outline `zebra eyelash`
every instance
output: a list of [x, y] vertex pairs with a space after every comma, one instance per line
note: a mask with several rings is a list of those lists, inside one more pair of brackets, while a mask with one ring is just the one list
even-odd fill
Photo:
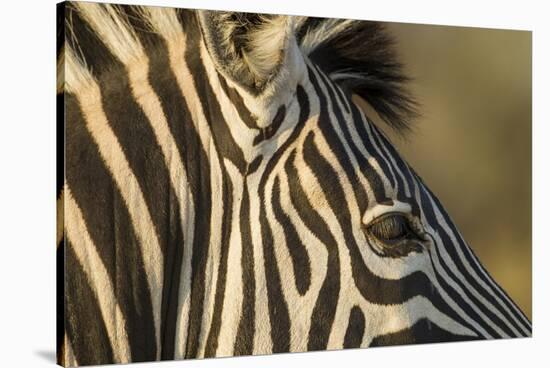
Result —
[[411, 252], [422, 253], [425, 248], [423, 232], [419, 226], [409, 214], [394, 212], [390, 212], [382, 215], [376, 218], [368, 224], [363, 226], [363, 230], [370, 246], [379, 256], [396, 258], [408, 256]]
[[375, 221], [369, 225], [369, 229], [372, 235], [373, 235], [379, 239], [390, 242], [394, 241], [409, 235], [411, 231], [408, 221], [403, 215], [390, 213], [383, 216]]

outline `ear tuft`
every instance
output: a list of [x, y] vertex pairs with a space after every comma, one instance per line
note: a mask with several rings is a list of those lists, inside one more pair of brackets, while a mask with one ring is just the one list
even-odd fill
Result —
[[284, 60], [292, 30], [289, 17], [283, 16], [243, 13], [208, 11], [199, 11], [199, 21], [208, 50], [217, 68], [233, 80], [253, 94], [261, 93], [269, 83], [278, 73]]

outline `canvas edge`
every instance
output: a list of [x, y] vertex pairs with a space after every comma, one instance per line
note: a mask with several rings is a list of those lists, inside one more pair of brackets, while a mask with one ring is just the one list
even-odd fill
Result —
[[56, 4], [56, 62], [57, 69], [56, 74], [56, 363], [61, 366], [66, 366], [64, 343], [65, 329], [65, 256], [64, 213], [63, 188], [65, 173], [65, 119], [64, 108], [65, 104], [64, 93], [64, 60], [63, 56], [65, 39], [65, 10], [66, 2], [61, 2]]

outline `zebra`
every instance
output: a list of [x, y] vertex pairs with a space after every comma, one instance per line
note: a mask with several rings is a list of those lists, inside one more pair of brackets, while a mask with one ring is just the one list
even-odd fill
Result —
[[[57, 338], [59, 363], [68, 366], [324, 350], [406, 344], [531, 336], [531, 322], [482, 266], [435, 195], [397, 151], [380, 127], [373, 123], [373, 113], [398, 133], [407, 135], [418, 109], [406, 86], [408, 79], [394, 53], [390, 36], [378, 22], [73, 2], [58, 3], [58, 230]], [[369, 117], [356, 105], [356, 95], [373, 107]]]

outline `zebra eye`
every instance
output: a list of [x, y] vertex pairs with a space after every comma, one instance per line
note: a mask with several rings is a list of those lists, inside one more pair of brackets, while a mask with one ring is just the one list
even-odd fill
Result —
[[387, 245], [392, 245], [413, 235], [412, 231], [410, 228], [408, 219], [403, 215], [391, 213], [377, 219], [372, 223], [368, 225], [367, 230], [369, 234], [381, 242]]
[[411, 253], [423, 253], [424, 249], [427, 249], [427, 245], [421, 225], [415, 222], [415, 219], [403, 213], [397, 212], [387, 213], [373, 220], [367, 225], [362, 228], [367, 238], [369, 247], [377, 254], [382, 257], [387, 257], [398, 258], [407, 256]]

